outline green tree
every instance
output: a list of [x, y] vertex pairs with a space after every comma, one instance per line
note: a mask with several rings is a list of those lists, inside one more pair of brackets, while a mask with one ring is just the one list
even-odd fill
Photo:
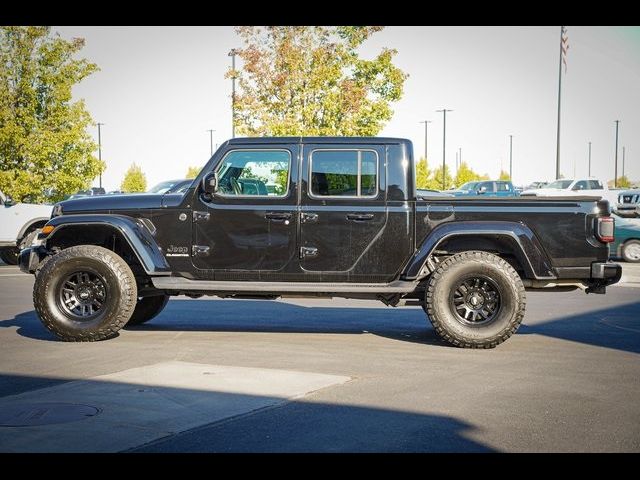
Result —
[[618, 178], [616, 183], [618, 188], [629, 188], [631, 187], [631, 183], [626, 175], [625, 175], [618, 177]]
[[446, 165], [444, 170], [445, 174], [445, 188], [443, 189], [442, 182], [443, 175], [442, 173], [443, 171], [442, 166], [438, 167], [433, 173], [432, 182], [430, 182], [433, 186], [437, 185], [435, 189], [446, 190], [451, 188], [451, 187], [455, 186], [451, 175], [450, 170], [448, 165]]
[[121, 183], [121, 190], [125, 192], [144, 192], [147, 188], [147, 184], [146, 177], [140, 166], [139, 166], [134, 162], [127, 171], [123, 180]]
[[416, 164], [416, 188], [423, 189], [430, 188], [430, 171], [426, 160], [423, 156]]
[[187, 171], [185, 178], [188, 179], [192, 179], [196, 178], [202, 167], [190, 166]]
[[510, 181], [511, 179], [509, 173], [503, 170], [501, 170], [500, 173], [498, 180], [505, 181]]
[[481, 180], [482, 176], [469, 167], [467, 163], [463, 161], [458, 168], [454, 182], [456, 186], [460, 187], [462, 185], [468, 182]]
[[323, 136], [332, 135], [350, 136], [378, 134], [393, 113], [390, 103], [401, 99], [406, 74], [392, 63], [396, 50], [385, 48], [371, 60], [361, 59], [357, 50], [373, 34], [384, 28], [380, 26], [269, 26], [263, 27], [244, 26], [235, 28], [244, 43], [244, 48], [235, 50], [244, 63], [242, 69], [229, 70], [226, 77], [237, 78], [239, 87], [235, 100], [235, 123], [239, 134], [252, 136], [313, 135]]
[[76, 38], [69, 41], [51, 34], [49, 26], [0, 26], [0, 189], [18, 201], [28, 197], [36, 201], [52, 200], [57, 201], [66, 195], [88, 188], [92, 180], [105, 168], [93, 154], [97, 147], [86, 130], [93, 122], [82, 100], [72, 101], [72, 88], [98, 69], [97, 65], [75, 57], [84, 47], [84, 39]]

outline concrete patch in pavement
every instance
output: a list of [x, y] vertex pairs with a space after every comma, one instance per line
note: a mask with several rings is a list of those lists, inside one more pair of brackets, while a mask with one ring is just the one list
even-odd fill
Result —
[[283, 403], [291, 399], [301, 397], [317, 390], [347, 382], [350, 377], [296, 371], [212, 365], [172, 361], [131, 369], [1, 398], [0, 412], [24, 404], [70, 403], [87, 405], [99, 409], [100, 413], [72, 423], [19, 427], [0, 427], [0, 452], [112, 452], [126, 450], [169, 435]]

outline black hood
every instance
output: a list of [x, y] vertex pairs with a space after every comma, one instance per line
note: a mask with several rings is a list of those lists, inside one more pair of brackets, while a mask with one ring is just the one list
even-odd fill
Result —
[[96, 213], [108, 211], [145, 209], [155, 209], [162, 208], [164, 194], [142, 194], [128, 194], [102, 195], [90, 196], [67, 200], [59, 203], [62, 208], [62, 214], [86, 212]]

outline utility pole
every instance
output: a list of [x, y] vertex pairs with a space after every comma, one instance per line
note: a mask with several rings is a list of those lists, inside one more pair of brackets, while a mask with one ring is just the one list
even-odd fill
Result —
[[426, 161], [428, 158], [428, 123], [432, 123], [429, 121], [425, 120], [418, 123], [424, 123], [425, 127], [425, 138], [424, 157]]
[[460, 152], [456, 151], [456, 164], [455, 162], [456, 172], [458, 168], [459, 157], [459, 153]]
[[446, 112], [452, 112], [453, 110], [443, 109], [435, 111], [443, 113], [443, 163], [442, 168], [443, 166], [442, 179], [442, 190], [446, 189]]
[[624, 178], [625, 174], [625, 146], [623, 146], [622, 149], [622, 175]]
[[210, 156], [214, 155], [213, 154], [213, 132], [217, 131], [214, 129], [208, 129], [210, 130], [205, 130], [208, 131], [210, 134]]
[[508, 143], [510, 144], [509, 149], [510, 168], [509, 171], [509, 179], [512, 183], [513, 182], [512, 171], [512, 143], [513, 135], [509, 135], [510, 142]]
[[[97, 125], [98, 129], [98, 136], [99, 156], [99, 160], [101, 164], [101, 126], [106, 124], [102, 123], [99, 123], [98, 121]], [[99, 175], [99, 187], [102, 188], [102, 170], [101, 168]]]
[[620, 120], [616, 120], [615, 122], [616, 126], [615, 143], [615, 157], [614, 184], [614, 188], [617, 188], [617, 180], [618, 174], [617, 176], [618, 166], [618, 140], [619, 124]]
[[557, 131], [557, 141], [556, 164], [556, 179], [560, 179], [560, 137], [561, 115], [561, 98], [562, 76], [563, 55], [565, 52], [564, 48], [565, 46], [565, 28], [563, 25], [561, 28], [560, 44], [559, 67], [559, 76], [558, 99]]
[[462, 160], [462, 151], [461, 147], [459, 147], [459, 151], [458, 160], [459, 161], [458, 168], [459, 168], [460, 164], [461, 166]]
[[235, 48], [230, 51], [228, 55], [232, 57], [232, 69], [233, 73], [232, 77], [232, 138], [235, 138], [235, 102], [236, 98], [235, 93], [235, 80], [236, 82], [235, 75], [235, 59], [237, 52]]
[[592, 143], [590, 140], [588, 143], [588, 177], [591, 177], [591, 147]]

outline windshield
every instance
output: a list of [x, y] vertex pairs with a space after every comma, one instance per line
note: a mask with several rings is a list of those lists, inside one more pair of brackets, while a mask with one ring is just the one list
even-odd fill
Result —
[[555, 189], [566, 189], [570, 186], [573, 181], [571, 180], [558, 180], [556, 181], [551, 183], [545, 186], [544, 188]]
[[165, 193], [175, 185], [180, 182], [178, 181], [180, 180], [175, 180], [171, 181], [165, 181], [158, 184], [153, 187], [146, 192], [148, 193], [158, 193], [162, 194]]
[[467, 182], [460, 187], [459, 190], [465, 190], [463, 191], [472, 190], [477, 186], [477, 184], [480, 182]]

